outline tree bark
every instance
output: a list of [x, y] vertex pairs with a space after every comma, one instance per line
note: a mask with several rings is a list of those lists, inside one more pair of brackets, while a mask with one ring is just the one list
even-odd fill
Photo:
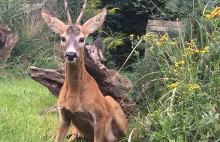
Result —
[[17, 33], [13, 33], [9, 34], [10, 30], [11, 31], [8, 27], [7, 25], [1, 24], [0, 25], [0, 62], [4, 60], [5, 60], [5, 59], [10, 53], [15, 46], [16, 42], [17, 44], [18, 39], [18, 35]]

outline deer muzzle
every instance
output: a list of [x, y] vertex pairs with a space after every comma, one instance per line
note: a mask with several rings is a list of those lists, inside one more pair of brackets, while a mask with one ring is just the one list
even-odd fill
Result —
[[78, 56], [76, 52], [66, 52], [65, 57], [66, 58], [68, 62], [76, 62], [76, 61], [78, 57]]

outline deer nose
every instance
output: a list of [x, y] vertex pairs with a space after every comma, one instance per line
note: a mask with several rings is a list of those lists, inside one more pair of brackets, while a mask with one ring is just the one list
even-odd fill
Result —
[[66, 57], [68, 61], [73, 61], [78, 57], [76, 53], [77, 52], [66, 52], [65, 58]]

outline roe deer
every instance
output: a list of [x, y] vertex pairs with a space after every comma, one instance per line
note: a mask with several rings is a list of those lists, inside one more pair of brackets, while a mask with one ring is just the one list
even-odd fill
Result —
[[84, 63], [84, 55], [85, 39], [92, 33], [100, 28], [104, 21], [106, 14], [106, 9], [104, 8], [95, 16], [87, 21], [82, 25], [80, 23], [85, 11], [86, 5], [86, 0], [83, 6], [80, 14], [76, 22], [76, 24], [72, 24], [67, 2], [64, 0], [65, 8], [67, 16], [68, 21], [68, 25], [64, 24], [63, 22], [47, 13], [43, 11], [42, 14], [43, 18], [47, 24], [50, 29], [61, 36], [61, 44], [65, 59], [65, 80], [62, 88], [60, 92], [58, 101], [57, 102], [60, 119], [60, 123], [58, 129], [55, 142], [59, 142], [63, 141], [67, 133], [69, 127], [72, 122], [74, 134], [81, 136], [92, 142], [105, 142], [103, 141], [111, 142], [115, 142], [123, 136], [127, 134], [128, 130], [128, 124], [125, 116], [121, 107], [112, 97], [108, 96], [104, 97], [99, 88], [95, 80], [86, 70]]

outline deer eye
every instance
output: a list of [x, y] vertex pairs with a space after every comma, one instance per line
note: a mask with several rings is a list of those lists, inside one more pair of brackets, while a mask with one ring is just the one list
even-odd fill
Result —
[[61, 37], [61, 41], [64, 42], [66, 41], [65, 37]]
[[85, 39], [84, 38], [80, 38], [79, 41], [81, 43], [83, 43]]

